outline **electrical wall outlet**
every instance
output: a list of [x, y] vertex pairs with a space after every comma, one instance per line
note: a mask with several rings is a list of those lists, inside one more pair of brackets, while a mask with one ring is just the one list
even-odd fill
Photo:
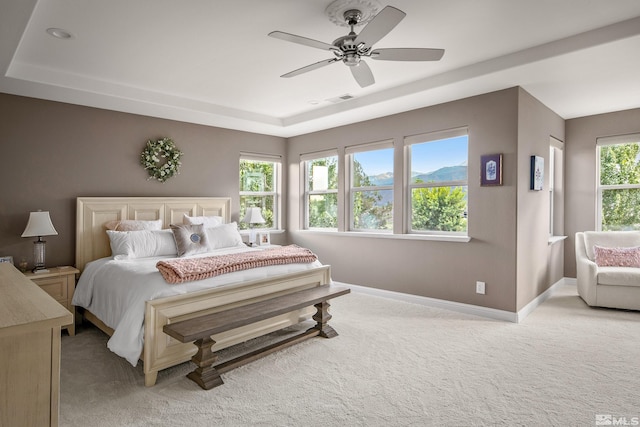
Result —
[[476, 293], [479, 294], [485, 294], [485, 282], [479, 281], [477, 281], [476, 284]]

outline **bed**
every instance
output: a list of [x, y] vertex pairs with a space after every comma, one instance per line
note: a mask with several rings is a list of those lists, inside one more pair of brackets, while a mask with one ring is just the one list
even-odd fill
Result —
[[[233, 278], [223, 283], [221, 277], [206, 280], [219, 281], [210, 288], [200, 283], [185, 284], [167, 291], [172, 285], [165, 284], [164, 291], [154, 292], [152, 298], [141, 302], [140, 308], [144, 313], [136, 313], [133, 317], [139, 316], [142, 323], [140, 331], [142, 347], [136, 360], [124, 357], [135, 365], [138, 358], [142, 361], [146, 387], [154, 385], [160, 370], [188, 361], [196, 351], [191, 343], [181, 343], [171, 338], [163, 332], [163, 325], [193, 317], [259, 301], [297, 291], [330, 283], [330, 267], [317, 262], [300, 268], [278, 266], [261, 268], [251, 272], [235, 272], [225, 276]], [[77, 201], [76, 247], [76, 267], [82, 272], [74, 298], [82, 299], [85, 283], [92, 282], [97, 270], [112, 268], [114, 263], [109, 238], [106, 232], [106, 224], [114, 221], [131, 220], [153, 221], [160, 220], [164, 229], [173, 224], [182, 224], [184, 215], [193, 216], [220, 216], [223, 223], [230, 223], [230, 197], [79, 197]], [[298, 323], [310, 317], [315, 311], [312, 306], [229, 331], [212, 338], [216, 341], [213, 352]], [[111, 337], [110, 343], [122, 328], [116, 319], [106, 319], [105, 315], [92, 312], [90, 298], [79, 305], [85, 319], [92, 323]], [[162, 289], [160, 272], [150, 266], [155, 265], [156, 259], [148, 259], [140, 263], [147, 282]], [[127, 281], [126, 276], [117, 276], [112, 272], [108, 277], [115, 282]], [[240, 247], [222, 250], [223, 253], [241, 251]], [[132, 264], [130, 269], [137, 270], [138, 264]]]

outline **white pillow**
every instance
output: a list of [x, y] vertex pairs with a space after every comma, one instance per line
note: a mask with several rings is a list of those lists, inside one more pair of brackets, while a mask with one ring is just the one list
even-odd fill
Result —
[[206, 228], [215, 227], [223, 224], [225, 222], [221, 216], [196, 216], [192, 217], [185, 214], [183, 216], [183, 224], [191, 225], [195, 225], [202, 224]]
[[177, 249], [172, 230], [164, 230], [115, 231], [107, 230], [111, 245], [112, 255], [116, 260], [133, 259], [146, 257], [163, 256], [177, 256]]
[[108, 230], [121, 231], [128, 231], [151, 230], [162, 230], [162, 220], [158, 219], [159, 220], [117, 220], [111, 221], [105, 224], [105, 226]]
[[210, 228], [206, 228], [205, 231], [207, 235], [208, 245], [210, 250], [244, 245], [236, 222], [231, 223], [225, 224]]

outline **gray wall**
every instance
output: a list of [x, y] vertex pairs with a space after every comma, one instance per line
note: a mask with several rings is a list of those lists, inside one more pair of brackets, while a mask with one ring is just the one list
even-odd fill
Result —
[[[539, 203], [542, 194], [532, 194], [528, 189], [529, 154], [548, 156], [549, 136], [553, 134], [563, 140], [563, 121], [521, 89], [513, 88], [488, 94], [342, 127], [291, 138], [288, 146], [289, 170], [289, 222], [290, 238], [295, 243], [313, 248], [324, 262], [332, 265], [333, 279], [344, 282], [511, 311], [516, 311], [552, 284], [550, 275], [546, 273], [550, 258], [547, 243], [548, 214], [543, 214], [545, 206]], [[361, 237], [348, 232], [341, 235], [304, 231], [300, 222], [302, 208], [299, 196], [302, 178], [298, 172], [300, 154], [335, 148], [341, 151], [347, 146], [380, 140], [393, 139], [397, 147], [401, 147], [405, 136], [453, 128], [469, 126], [469, 234], [473, 239], [468, 243], [461, 243]], [[479, 161], [481, 154], [504, 153], [503, 187], [479, 187]], [[534, 248], [520, 243], [525, 229], [543, 232], [535, 238]], [[543, 275], [530, 276], [528, 270], [518, 265], [520, 259], [532, 264], [536, 273], [543, 269]], [[475, 284], [478, 280], [486, 282], [486, 295], [475, 294]]]
[[640, 109], [633, 109], [624, 111], [566, 120], [566, 142], [565, 153], [566, 175], [565, 179], [566, 189], [566, 196], [565, 231], [568, 236], [565, 253], [565, 277], [576, 277], [574, 236], [576, 232], [596, 229], [596, 140], [600, 137], [629, 134], [640, 132]]
[[[533, 299], [563, 277], [564, 263], [564, 242], [561, 241], [549, 246], [550, 205], [549, 194], [549, 158], [550, 136], [564, 142], [564, 120], [521, 88], [519, 92], [518, 143], [517, 206], [517, 310], [521, 309]], [[533, 155], [544, 157], [545, 163], [544, 186], [542, 191], [530, 190], [530, 158]], [[564, 204], [557, 202], [554, 206], [558, 217], [563, 217]]]
[[[544, 245], [537, 231], [535, 245], [528, 244], [528, 230], [543, 230], [546, 239], [547, 217], [540, 193], [528, 191], [528, 156], [534, 153], [547, 157], [549, 134], [562, 139], [560, 119], [519, 87], [293, 138], [286, 139], [15, 96], [0, 94], [2, 165], [0, 175], [4, 184], [0, 192], [0, 255], [32, 258], [32, 239], [20, 238], [30, 211], [40, 209], [49, 210], [59, 235], [47, 238], [47, 265], [73, 264], [75, 248], [75, 198], [81, 196], [232, 196], [232, 215], [237, 220], [238, 198], [238, 158], [241, 151], [283, 155], [285, 160], [284, 219], [289, 235], [273, 235], [274, 243], [289, 241], [313, 248], [325, 263], [332, 265], [334, 280], [511, 311], [518, 310], [561, 276], [562, 244], [554, 251]], [[300, 231], [300, 175], [298, 170], [300, 154], [391, 138], [401, 145], [404, 136], [460, 127], [469, 127], [469, 230], [471, 243], [459, 243], [328, 235]], [[181, 173], [164, 184], [146, 180], [146, 174], [138, 160], [146, 139], [171, 136], [185, 154]], [[479, 187], [479, 159], [481, 154], [504, 153], [503, 187]], [[475, 294], [475, 283], [478, 279], [487, 283], [487, 295]], [[396, 157], [396, 166], [403, 164], [400, 157]]]
[[[253, 152], [280, 155], [286, 155], [286, 140], [282, 138], [223, 129], [16, 96], [0, 94], [0, 116], [1, 124], [0, 141], [2, 164], [0, 172], [0, 256], [12, 255], [16, 263], [23, 255], [32, 263], [32, 238], [21, 238], [30, 211], [41, 209], [49, 211], [58, 235], [47, 237], [47, 265], [72, 265], [75, 258], [75, 199], [80, 196], [232, 196], [232, 218], [237, 221], [239, 201], [239, 152]], [[184, 155], [180, 174], [163, 183], [147, 180], [147, 173], [139, 163], [140, 154], [147, 140], [160, 137], [172, 137]], [[284, 235], [273, 235], [274, 242], [278, 242]]]

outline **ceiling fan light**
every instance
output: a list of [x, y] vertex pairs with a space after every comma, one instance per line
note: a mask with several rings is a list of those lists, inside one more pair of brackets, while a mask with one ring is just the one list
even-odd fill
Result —
[[344, 63], [349, 66], [356, 66], [360, 64], [361, 58], [359, 55], [355, 54], [350, 54], [344, 56], [343, 61]]

